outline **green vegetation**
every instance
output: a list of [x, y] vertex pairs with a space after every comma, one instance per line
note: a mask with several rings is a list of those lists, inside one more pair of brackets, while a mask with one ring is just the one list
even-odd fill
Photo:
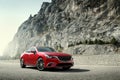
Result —
[[59, 52], [62, 52], [64, 48], [59, 44], [60, 45], [56, 45], [55, 49]]
[[95, 43], [91, 40], [90, 39], [88, 44], [93, 44]]
[[71, 43], [67, 46], [70, 47], [76, 46], [82, 44], [87, 45], [85, 44], [89, 45], [100, 44], [98, 45], [110, 44], [117, 45], [119, 42], [113, 37], [110, 41], [106, 41], [99, 39], [95, 39], [94, 41], [89, 39], [89, 40], [80, 41], [75, 43]]
[[116, 45], [118, 42], [114, 37], [111, 39], [111, 44], [112, 44]]
[[101, 40], [95, 39], [94, 43], [97, 44], [101, 44], [99, 45], [106, 44], [105, 41]]
[[63, 47], [59, 46], [57, 50], [58, 52], [62, 52], [63, 51]]
[[[82, 42], [80, 41], [75, 44], [77, 45], [82, 44]], [[74, 45], [73, 43], [72, 45]]]
[[[75, 46], [75, 45], [71, 43], [71, 44], [68, 45], [68, 47], [70, 47]], [[77, 45], [79, 45], [78, 43]]]

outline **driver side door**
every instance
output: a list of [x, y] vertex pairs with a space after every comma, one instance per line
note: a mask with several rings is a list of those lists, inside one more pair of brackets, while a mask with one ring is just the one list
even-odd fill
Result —
[[35, 66], [37, 58], [36, 51], [34, 47], [30, 49], [31, 51], [29, 55], [29, 63], [34, 66]]

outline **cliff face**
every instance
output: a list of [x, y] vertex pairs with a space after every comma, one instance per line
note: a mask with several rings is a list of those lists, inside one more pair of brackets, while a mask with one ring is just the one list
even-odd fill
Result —
[[10, 42], [3, 55], [10, 54], [10, 56], [18, 56], [26, 49], [32, 46], [39, 46], [37, 45], [44, 46], [49, 46], [54, 48], [59, 51], [64, 51], [68, 53], [75, 54], [89, 55], [96, 54], [113, 54], [118, 53], [120, 52], [119, 48], [120, 36], [120, 0], [52, 0], [52, 2], [51, 3], [45, 2], [42, 4], [40, 11], [36, 15], [32, 16], [30, 14], [30, 17], [19, 27], [18, 31], [15, 35], [13, 41]]

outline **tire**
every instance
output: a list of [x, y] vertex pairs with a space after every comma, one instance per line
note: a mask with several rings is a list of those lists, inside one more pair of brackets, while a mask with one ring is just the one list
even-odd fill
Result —
[[22, 59], [20, 59], [20, 64], [21, 68], [25, 68], [27, 66], [24, 64], [24, 60]]
[[66, 70], [67, 70], [71, 68], [72, 67], [64, 67], [61, 69]]
[[39, 71], [43, 71], [44, 69], [44, 62], [42, 58], [39, 58], [37, 62], [37, 68]]

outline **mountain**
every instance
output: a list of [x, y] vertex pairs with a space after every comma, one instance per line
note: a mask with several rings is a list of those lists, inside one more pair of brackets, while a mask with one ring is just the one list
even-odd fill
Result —
[[53, 0], [49, 3], [50, 2], [44, 2], [41, 7], [41, 8], [38, 13], [33, 16], [31, 14], [30, 16], [26, 21], [22, 23], [18, 30], [13, 39], [8, 45], [4, 52], [4, 55], [9, 55], [9, 56], [18, 58], [21, 53], [25, 50], [32, 46], [49, 46], [54, 48], [59, 51], [63, 51], [72, 54], [89, 55], [110, 54], [116, 54], [120, 53], [120, 0]]

